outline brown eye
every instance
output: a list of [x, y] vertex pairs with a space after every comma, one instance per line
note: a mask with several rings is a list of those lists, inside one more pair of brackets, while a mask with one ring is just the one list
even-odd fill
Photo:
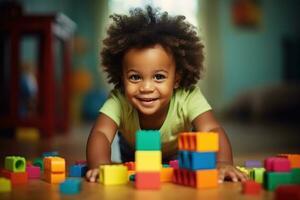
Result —
[[131, 75], [130, 74], [129, 79], [132, 81], [137, 81], [141, 79], [139, 75], [135, 74]]
[[162, 74], [155, 74], [154, 79], [158, 81], [163, 81], [165, 78], [166, 80], [166, 76]]

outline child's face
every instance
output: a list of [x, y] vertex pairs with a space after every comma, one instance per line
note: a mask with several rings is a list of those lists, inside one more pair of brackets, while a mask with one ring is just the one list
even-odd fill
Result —
[[172, 55], [165, 51], [161, 45], [156, 45], [152, 47], [141, 49], [131, 49], [124, 55], [123, 64], [123, 80], [125, 95], [129, 101], [141, 114], [148, 115], [158, 115], [167, 113], [169, 103], [175, 87], [178, 87], [180, 77], [176, 72], [176, 67]]

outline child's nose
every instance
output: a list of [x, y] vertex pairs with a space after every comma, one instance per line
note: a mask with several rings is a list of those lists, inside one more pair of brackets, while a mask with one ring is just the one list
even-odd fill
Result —
[[154, 83], [153, 85], [152, 81], [143, 81], [140, 87], [140, 91], [143, 92], [150, 92], [154, 90]]

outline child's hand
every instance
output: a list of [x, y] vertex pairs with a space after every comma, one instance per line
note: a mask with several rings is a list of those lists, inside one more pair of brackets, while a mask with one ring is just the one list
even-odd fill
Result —
[[222, 183], [226, 178], [226, 180], [228, 179], [234, 182], [238, 182], [239, 181], [243, 182], [249, 179], [247, 175], [248, 174], [246, 174], [242, 172], [238, 169], [232, 165], [230, 164], [223, 163], [219, 163], [218, 162], [217, 167], [219, 170], [219, 183]]
[[93, 168], [95, 169], [89, 169], [86, 174], [86, 179], [90, 182], [96, 182], [97, 178], [98, 180], [99, 173], [99, 169], [97, 168]]

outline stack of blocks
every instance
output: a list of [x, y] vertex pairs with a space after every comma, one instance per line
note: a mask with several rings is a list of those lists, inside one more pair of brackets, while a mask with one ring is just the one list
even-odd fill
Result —
[[147, 131], [143, 130], [139, 130], [136, 134], [136, 141], [135, 164], [135, 171], [136, 169], [135, 184], [137, 189], [160, 189], [160, 175], [162, 164], [161, 162], [162, 158], [161, 148], [160, 135], [160, 131], [149, 130]]
[[2, 170], [0, 175], [10, 180], [13, 185], [18, 184], [27, 183], [28, 179], [28, 174], [26, 171], [26, 161], [24, 157], [16, 156], [6, 156], [5, 159], [5, 169]]
[[64, 159], [60, 157], [45, 157], [44, 160], [44, 177], [47, 182], [52, 183], [60, 183], [64, 181], [66, 176], [65, 169], [66, 164]]
[[218, 183], [218, 172], [216, 168], [216, 153], [219, 149], [219, 139], [217, 133], [209, 132], [188, 132], [179, 134], [178, 142], [178, 146], [179, 150], [178, 154], [179, 160], [179, 169], [174, 169], [173, 182], [177, 184], [199, 188], [210, 188], [217, 187]]

